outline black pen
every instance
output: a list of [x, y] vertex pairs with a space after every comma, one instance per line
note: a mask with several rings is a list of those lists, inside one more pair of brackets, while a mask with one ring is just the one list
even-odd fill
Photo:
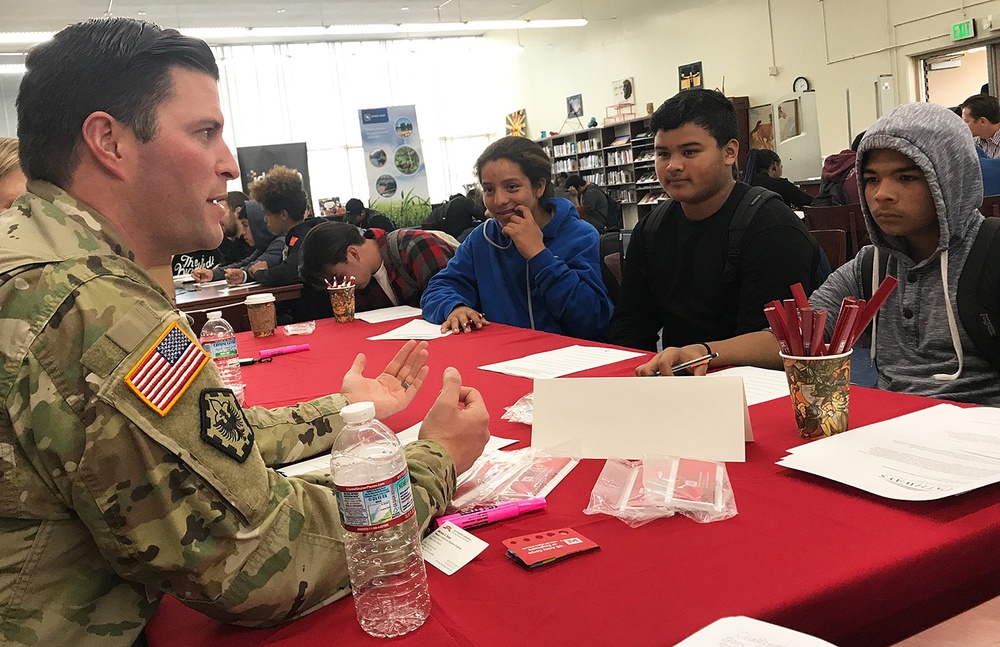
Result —
[[[671, 370], [675, 375], [678, 371], [699, 366], [705, 364], [718, 357], [718, 352], [712, 352], [712, 353], [671, 366]], [[656, 371], [650, 375], [653, 376], [661, 376], [660, 371]]]

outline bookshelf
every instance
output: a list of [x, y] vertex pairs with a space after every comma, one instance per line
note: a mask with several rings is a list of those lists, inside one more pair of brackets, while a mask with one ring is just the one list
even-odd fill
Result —
[[[653, 150], [654, 133], [650, 132], [650, 115], [641, 118], [536, 140], [546, 150], [553, 162], [554, 173], [577, 174], [598, 185], [620, 204], [625, 228], [631, 229], [658, 204], [667, 199], [656, 178]], [[745, 97], [731, 97], [731, 101], [736, 109], [739, 133], [740, 150], [738, 165], [742, 169], [749, 147], [749, 126], [748, 121], [749, 99]]]

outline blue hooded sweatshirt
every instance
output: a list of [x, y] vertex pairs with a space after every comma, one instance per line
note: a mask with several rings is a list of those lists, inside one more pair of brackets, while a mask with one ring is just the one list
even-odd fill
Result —
[[598, 341], [606, 340], [612, 309], [599, 268], [599, 235], [592, 225], [580, 219], [571, 202], [561, 198], [547, 200], [547, 206], [554, 209], [553, 217], [542, 230], [545, 249], [527, 262], [509, 238], [503, 234], [500, 223], [492, 219], [478, 226], [460, 246], [446, 268], [432, 278], [421, 299], [424, 319], [441, 324], [457, 306], [464, 305], [483, 313], [488, 321]]

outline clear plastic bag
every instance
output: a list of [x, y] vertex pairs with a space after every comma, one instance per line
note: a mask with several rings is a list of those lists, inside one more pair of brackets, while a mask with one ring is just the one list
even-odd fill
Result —
[[315, 329], [317, 323], [313, 320], [303, 322], [290, 324], [283, 326], [284, 333], [287, 335], [306, 335], [311, 334]]
[[644, 458], [643, 486], [646, 504], [659, 508], [669, 508], [700, 523], [706, 523], [727, 519], [737, 514], [736, 502], [724, 462], [695, 460], [648, 453]]
[[587, 514], [607, 514], [618, 518], [631, 527], [638, 527], [654, 519], [673, 516], [676, 512], [687, 516], [700, 523], [724, 520], [737, 514], [735, 499], [725, 466], [722, 462], [694, 460], [660, 455], [648, 455], [642, 460], [608, 459], [592, 491], [589, 506], [583, 511]]
[[511, 406], [505, 408], [505, 412], [501, 417], [501, 419], [524, 424], [532, 425], [533, 421], [533, 392], [530, 392], [522, 397]]
[[449, 512], [463, 511], [476, 507], [510, 501], [546, 496], [579, 462], [579, 451], [572, 451], [578, 443], [573, 443], [571, 447], [562, 446], [549, 450], [527, 448], [511, 451], [495, 451], [481, 456], [471, 468], [460, 476]]

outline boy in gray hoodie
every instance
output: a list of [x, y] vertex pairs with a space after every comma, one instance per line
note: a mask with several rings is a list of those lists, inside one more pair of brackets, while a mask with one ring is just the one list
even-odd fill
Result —
[[[898, 278], [900, 282], [881, 309], [872, 327], [872, 356], [878, 369], [878, 388], [985, 405], [1000, 406], [999, 373], [979, 354], [957, 318], [957, 286], [964, 264], [984, 218], [977, 210], [983, 199], [983, 185], [975, 148], [961, 119], [944, 107], [923, 103], [901, 105], [880, 118], [867, 132], [858, 149], [857, 170], [861, 187], [861, 206], [874, 249], [865, 246], [856, 258], [837, 269], [809, 299], [812, 307], [828, 309], [827, 335], [828, 339], [844, 296], [864, 297], [864, 284], [878, 283], [879, 256], [888, 255], [887, 274]], [[719, 355], [712, 365], [749, 365], [780, 369], [781, 363], [773, 336], [765, 330], [709, 344]], [[703, 355], [704, 347], [700, 344], [667, 349], [636, 369], [636, 374], [669, 373], [671, 364]], [[874, 253], [872, 276], [862, 276], [862, 258]], [[703, 375], [705, 366], [694, 371]]]

